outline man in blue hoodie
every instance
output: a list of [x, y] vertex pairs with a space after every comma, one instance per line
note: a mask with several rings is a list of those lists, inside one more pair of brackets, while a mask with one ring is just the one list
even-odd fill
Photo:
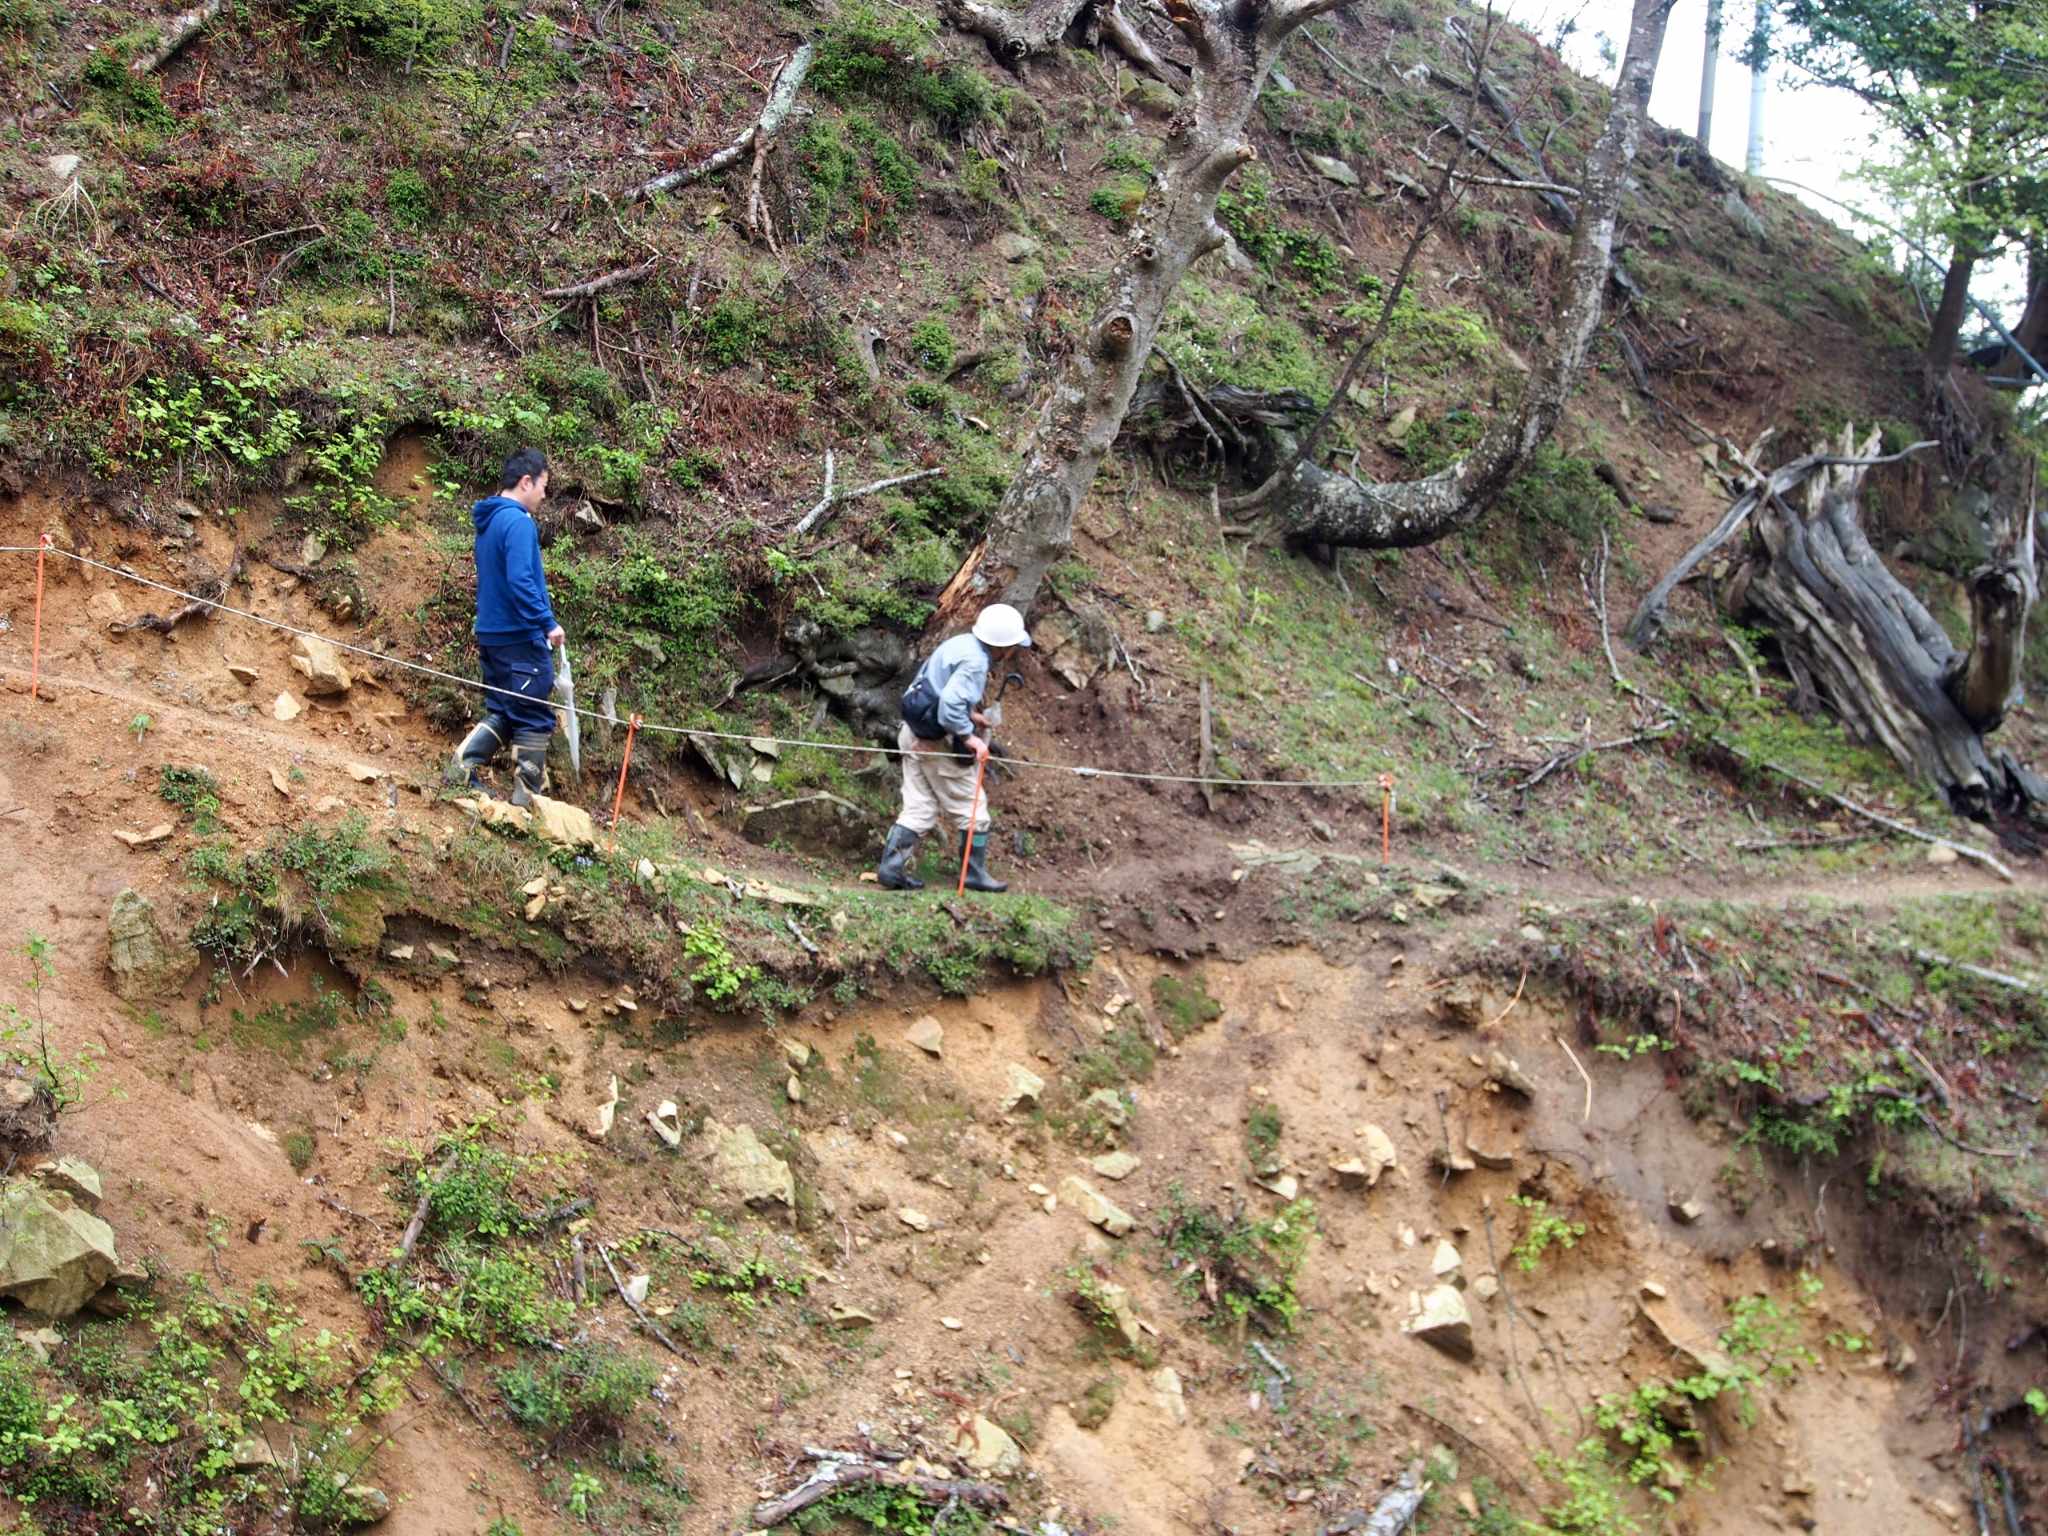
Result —
[[542, 787], [547, 749], [555, 725], [551, 650], [566, 638], [553, 613], [542, 566], [538, 529], [533, 515], [547, 496], [549, 468], [542, 452], [524, 447], [511, 455], [503, 467], [500, 493], [478, 501], [473, 508], [477, 586], [475, 630], [486, 694], [486, 716], [460, 745], [450, 778], [480, 791], [479, 770], [509, 744], [514, 758], [514, 805], [527, 805]]

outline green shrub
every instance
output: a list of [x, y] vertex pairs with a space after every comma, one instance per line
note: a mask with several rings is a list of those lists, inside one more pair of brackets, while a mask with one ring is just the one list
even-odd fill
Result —
[[942, 131], [956, 137], [977, 124], [1000, 113], [1001, 95], [981, 74], [946, 59], [932, 47], [934, 24], [916, 16], [886, 16], [870, 5], [858, 4], [823, 34], [808, 82], [821, 96], [836, 102], [862, 96], [883, 100], [927, 119]]
[[404, 228], [418, 229], [426, 227], [433, 219], [432, 196], [425, 180], [416, 170], [404, 169], [392, 174], [385, 187], [385, 204], [393, 219]]
[[483, 17], [481, 0], [289, 0], [290, 12], [302, 21], [308, 43], [317, 48], [347, 48], [391, 65], [417, 65], [443, 59], [462, 38], [475, 32]]
[[0, 36], [12, 36], [39, 32], [54, 19], [50, 0], [0, 0]]
[[756, 301], [741, 296], [727, 296], [714, 303], [697, 323], [699, 341], [708, 360], [718, 368], [727, 368], [756, 357], [768, 340], [772, 327]]
[[950, 332], [944, 323], [936, 319], [927, 319], [916, 324], [910, 333], [909, 346], [912, 355], [927, 372], [943, 377], [951, 368], [956, 356], [956, 345]]
[[660, 1371], [650, 1363], [609, 1345], [585, 1342], [536, 1364], [524, 1363], [499, 1372], [497, 1381], [512, 1419], [526, 1429], [551, 1438], [568, 1433], [615, 1435], [624, 1428], [659, 1379]]
[[805, 228], [853, 245], [863, 245], [897, 232], [902, 216], [914, 207], [921, 179], [916, 165], [901, 143], [864, 113], [850, 112], [839, 118], [819, 117], [798, 141], [798, 158], [806, 184]]
[[1097, 187], [1091, 194], [1089, 204], [1093, 211], [1121, 227], [1134, 218], [1143, 203], [1150, 188], [1149, 177], [1126, 173], [1118, 175]]

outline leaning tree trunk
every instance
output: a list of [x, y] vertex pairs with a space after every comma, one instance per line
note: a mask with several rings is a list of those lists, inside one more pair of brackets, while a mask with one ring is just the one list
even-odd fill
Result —
[[1861, 528], [1858, 498], [1878, 440], [1874, 433], [1859, 453], [1846, 431], [1839, 456], [1804, 458], [1805, 506], [1797, 509], [1785, 497], [1787, 469], [1772, 474], [1768, 491], [1743, 498], [1753, 506], [1750, 555], [1728, 584], [1727, 602], [1774, 635], [1794, 676], [1812, 684], [1853, 737], [1882, 745], [1902, 767], [1940, 789], [1957, 812], [1980, 819], [2041, 800], [2048, 784], [1984, 740], [2000, 723], [2017, 689], [2027, 618], [2036, 594], [2033, 508], [2014, 503], [1989, 561], [1968, 577], [1973, 634], [1969, 648], [1958, 651], [1938, 622], [1879, 559]]
[[1958, 338], [1969, 300], [1969, 286], [1978, 257], [1974, 249], [1959, 241], [1953, 248], [1950, 262], [1944, 276], [1942, 293], [1931, 323], [1930, 338], [1924, 358], [1924, 367], [1930, 393], [1939, 388], [1946, 379], [1954, 358]]
[[[1107, 295], [1045, 402], [1023, 452], [1023, 464], [1003, 495], [982, 548], [949, 586], [940, 617], [942, 622], [998, 593], [1021, 608], [1030, 606], [1047, 571], [1070, 549], [1075, 514], [1120, 429], [1169, 300], [1190, 265], [1227, 239], [1214, 216], [1218, 196], [1228, 179], [1255, 155], [1244, 129], [1281, 45], [1304, 22], [1347, 5], [1351, 0], [1177, 0], [1167, 11], [1195, 58], [1186, 98], [1169, 129], [1164, 163], [1107, 283]], [[1040, 18], [1034, 38], [1061, 9], [1044, 0], [1014, 16]], [[949, 14], [989, 9], [948, 0]]]
[[1495, 500], [1552, 432], [1581, 373], [1603, 315], [1620, 204], [1639, 144], [1672, 0], [1634, 0], [1628, 43], [1604, 128], [1587, 161], [1566, 278], [1548, 353], [1532, 377], [1518, 410], [1497, 420], [1468, 457], [1437, 474], [1409, 482], [1368, 484], [1303, 461], [1279, 494], [1276, 511], [1284, 532], [1295, 543], [1374, 548], [1407, 547], [1433, 542], [1472, 524]]

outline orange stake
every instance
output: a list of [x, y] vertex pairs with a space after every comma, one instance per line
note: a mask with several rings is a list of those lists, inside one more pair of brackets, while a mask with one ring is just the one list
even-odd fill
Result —
[[987, 758], [978, 759], [973, 798], [966, 830], [963, 837], [963, 850], [958, 885], [955, 895], [964, 897], [965, 885], [975, 825], [979, 817], [979, 806], [983, 776]]
[[31, 687], [28, 694], [33, 702], [38, 696], [39, 678], [40, 645], [46, 553], [52, 546], [51, 536], [45, 532], [40, 537], [37, 555], [36, 590], [33, 631]]
[[637, 712], [629, 716], [629, 728], [614, 802], [607, 854], [615, 852], [617, 832], [634, 739], [642, 718]]
[[1383, 866], [1387, 865], [1390, 861], [1391, 804], [1394, 783], [1392, 773], [1381, 773], [1379, 782], [1383, 792], [1382, 828], [1382, 858]]

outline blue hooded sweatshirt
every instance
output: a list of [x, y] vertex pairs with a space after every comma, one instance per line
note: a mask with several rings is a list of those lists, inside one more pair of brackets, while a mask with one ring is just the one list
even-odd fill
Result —
[[496, 494], [478, 501], [473, 508], [477, 578], [475, 635], [483, 645], [545, 644], [545, 637], [556, 625], [543, 571], [537, 524], [522, 505], [508, 497]]

